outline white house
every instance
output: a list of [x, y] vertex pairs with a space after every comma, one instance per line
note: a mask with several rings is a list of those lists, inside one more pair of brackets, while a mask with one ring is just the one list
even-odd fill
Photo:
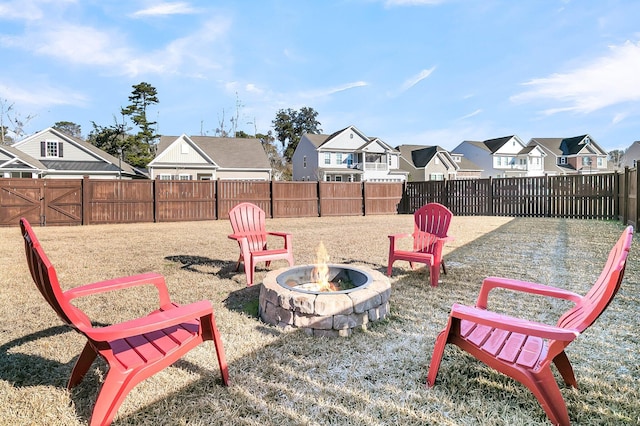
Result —
[[0, 158], [4, 159], [3, 165], [0, 169], [3, 177], [46, 178], [82, 178], [86, 176], [90, 178], [113, 179], [147, 178], [145, 174], [140, 170], [85, 141], [68, 135], [53, 128], [48, 128], [23, 139], [12, 145], [13, 151], [5, 147]]
[[451, 152], [462, 154], [466, 159], [479, 166], [482, 178], [495, 177], [519, 177], [544, 176], [544, 159], [546, 155], [538, 146], [526, 146], [516, 134], [504, 137], [481, 141], [464, 141]]
[[176, 180], [271, 180], [271, 165], [259, 139], [251, 138], [225, 138], [205, 136], [188, 136], [184, 134], [178, 137], [174, 136], [161, 136], [155, 158], [149, 163], [148, 167], [151, 179]]
[[362, 181], [383, 182], [401, 182], [406, 181], [408, 173], [400, 169], [400, 152], [378, 138], [367, 136], [354, 126], [349, 126], [330, 135], [305, 133], [301, 138], [292, 157], [293, 181], [335, 181], [358, 182]]

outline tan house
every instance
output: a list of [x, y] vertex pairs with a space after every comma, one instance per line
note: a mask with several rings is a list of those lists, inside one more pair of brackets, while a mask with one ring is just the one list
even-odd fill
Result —
[[453, 152], [450, 152], [451, 157], [458, 167], [456, 175], [456, 179], [460, 180], [465, 179], [480, 179], [483, 171], [483, 169], [479, 166], [468, 159], [462, 154]]
[[401, 145], [395, 148], [400, 152], [400, 168], [408, 172], [408, 181], [413, 181], [415, 182], [422, 181], [447, 180], [456, 179], [459, 166], [454, 160], [448, 151], [438, 146], [410, 145]]
[[259, 139], [251, 138], [227, 138], [204, 136], [188, 136], [184, 134], [180, 136], [162, 136], [158, 144], [156, 156], [148, 165], [149, 172], [151, 179], [172, 180], [260, 180], [267, 181], [271, 180], [272, 172], [271, 165]]
[[0, 171], [3, 177], [44, 178], [82, 178], [86, 176], [90, 178], [113, 179], [129, 179], [146, 178], [144, 172], [115, 157], [91, 144], [75, 137], [70, 136], [53, 128], [48, 128], [23, 139], [9, 147], [4, 146], [0, 155]]

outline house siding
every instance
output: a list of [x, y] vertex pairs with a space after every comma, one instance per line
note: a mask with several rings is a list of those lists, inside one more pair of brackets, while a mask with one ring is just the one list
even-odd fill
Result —
[[60, 138], [56, 135], [48, 131], [36, 137], [27, 139], [24, 143], [18, 142], [15, 146], [23, 152], [32, 157], [39, 160], [48, 159], [52, 159], [52, 157], [43, 157], [41, 154], [41, 141], [53, 141], [62, 142], [64, 147], [63, 158], [66, 161], [95, 161], [99, 159], [96, 156], [81, 149], [71, 143]]

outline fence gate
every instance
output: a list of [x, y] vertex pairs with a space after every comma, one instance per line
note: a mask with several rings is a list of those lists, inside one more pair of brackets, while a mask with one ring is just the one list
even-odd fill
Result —
[[28, 179], [0, 179], [0, 226], [17, 226], [20, 217], [24, 217], [31, 223], [35, 225], [80, 225], [82, 221], [82, 181], [78, 180]]

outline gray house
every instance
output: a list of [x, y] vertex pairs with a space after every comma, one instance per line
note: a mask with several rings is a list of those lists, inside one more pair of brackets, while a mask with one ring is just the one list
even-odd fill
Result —
[[3, 177], [46, 178], [82, 178], [86, 176], [90, 178], [115, 179], [127, 179], [146, 178], [144, 172], [113, 156], [89, 143], [75, 137], [70, 136], [53, 128], [48, 128], [23, 139], [9, 147], [3, 146], [0, 158], [3, 162], [0, 168]]

